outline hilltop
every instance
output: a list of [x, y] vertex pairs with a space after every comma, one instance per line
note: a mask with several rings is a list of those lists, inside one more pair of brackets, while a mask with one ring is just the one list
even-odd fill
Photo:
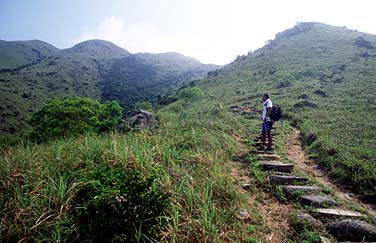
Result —
[[147, 54], [148, 53], [132, 54], [110, 42], [102, 40], [91, 40], [80, 43], [68, 49], [58, 49], [47, 43], [37, 40], [30, 41], [0, 41], [0, 80], [1, 84], [0, 95], [0, 112], [1, 120], [0, 131], [4, 141], [8, 140], [8, 136], [13, 138], [22, 134], [27, 126], [26, 121], [32, 113], [37, 111], [44, 102], [53, 97], [72, 95], [87, 97], [103, 101], [117, 99], [124, 108], [131, 109], [137, 102], [146, 101], [156, 101], [159, 96], [163, 96], [187, 82], [204, 77], [206, 73], [220, 67], [213, 65], [205, 65], [194, 59], [177, 53]]

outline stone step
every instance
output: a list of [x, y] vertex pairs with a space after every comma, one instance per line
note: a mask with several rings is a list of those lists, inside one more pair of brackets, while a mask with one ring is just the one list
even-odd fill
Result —
[[337, 203], [333, 198], [326, 196], [322, 195], [318, 195], [310, 194], [308, 195], [303, 195], [299, 196], [299, 199], [298, 199], [301, 204], [314, 207], [327, 207], [336, 206], [337, 204]]
[[300, 186], [288, 185], [283, 188], [284, 193], [288, 196], [293, 196], [294, 194], [305, 193], [310, 193], [321, 192], [322, 190], [322, 188], [321, 187], [313, 186]]
[[289, 184], [299, 182], [308, 182], [308, 178], [304, 177], [297, 176], [293, 175], [270, 175], [269, 178], [272, 183], [277, 184]]
[[360, 218], [365, 217], [364, 215], [358, 212], [345, 210], [335, 209], [330, 209], [320, 208], [316, 210], [315, 209], [315, 214], [316, 214], [321, 217], [332, 218]]
[[258, 154], [274, 154], [274, 151], [267, 151], [259, 149], [254, 151], [253, 152], [253, 153]]
[[294, 168], [294, 164], [288, 164], [278, 161], [262, 161], [261, 164], [263, 169], [266, 170], [270, 170], [284, 172], [288, 172], [286, 173], [292, 172], [293, 168]]
[[328, 225], [327, 229], [328, 229], [329, 233], [335, 236], [337, 240], [342, 241], [353, 241], [362, 242], [366, 241], [371, 242], [376, 242], [376, 226], [375, 226], [363, 221], [357, 220], [345, 219], [347, 220], [343, 220]]
[[279, 155], [275, 154], [262, 154], [258, 155], [259, 158], [263, 160], [281, 160], [281, 157]]

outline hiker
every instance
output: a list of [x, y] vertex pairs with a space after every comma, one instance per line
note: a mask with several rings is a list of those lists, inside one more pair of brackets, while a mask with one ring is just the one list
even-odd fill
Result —
[[266, 137], [268, 137], [268, 146], [265, 151], [272, 151], [272, 141], [271, 130], [273, 126], [273, 120], [270, 119], [270, 115], [272, 111], [272, 106], [273, 108], [272, 102], [270, 98], [270, 95], [265, 93], [262, 98], [263, 102], [262, 119], [262, 146], [261, 150], [265, 148]]

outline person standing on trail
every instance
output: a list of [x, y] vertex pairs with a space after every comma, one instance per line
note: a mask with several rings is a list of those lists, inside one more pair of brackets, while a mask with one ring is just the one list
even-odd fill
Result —
[[270, 100], [270, 95], [265, 93], [262, 98], [263, 102], [262, 119], [262, 149], [266, 148], [265, 147], [266, 137], [268, 138], [268, 147], [265, 149], [268, 151], [272, 151], [272, 141], [271, 130], [273, 126], [273, 122], [270, 118], [270, 113], [271, 115], [273, 105], [271, 99]]

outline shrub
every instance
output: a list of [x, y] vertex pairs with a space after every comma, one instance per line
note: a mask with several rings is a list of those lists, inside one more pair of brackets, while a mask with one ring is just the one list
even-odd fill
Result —
[[152, 103], [146, 101], [137, 103], [136, 102], [135, 109], [140, 110], [146, 110], [152, 112], [155, 110], [152, 104]]
[[155, 176], [143, 176], [140, 172], [133, 169], [116, 168], [112, 168], [108, 166], [103, 166], [81, 180], [82, 185], [75, 196], [75, 217], [78, 227], [78, 235], [80, 241], [101, 242], [143, 242], [152, 239], [158, 239], [160, 235], [160, 223], [164, 222], [162, 216], [167, 209], [169, 204], [169, 196], [154, 185]]
[[178, 96], [180, 99], [191, 100], [195, 100], [199, 98], [204, 96], [204, 93], [201, 88], [197, 87], [188, 87], [190, 88], [185, 88], [180, 90], [178, 94]]
[[73, 97], [55, 98], [45, 103], [41, 110], [33, 114], [29, 122], [33, 127], [32, 131], [29, 134], [29, 138], [38, 142], [44, 141], [48, 139], [78, 135], [87, 132], [93, 132], [98, 133], [114, 129], [121, 122], [122, 110], [118, 103], [114, 101], [103, 103], [87, 98]]

